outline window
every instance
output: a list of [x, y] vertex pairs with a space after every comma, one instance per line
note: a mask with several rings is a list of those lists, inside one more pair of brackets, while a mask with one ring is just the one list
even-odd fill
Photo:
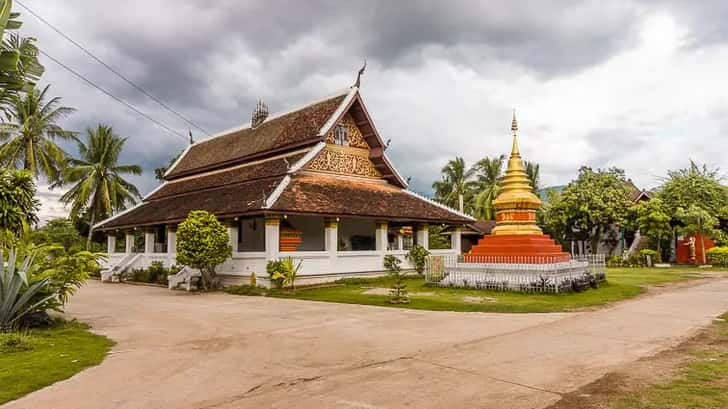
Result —
[[336, 126], [334, 133], [334, 144], [342, 146], [349, 146], [349, 130], [344, 124], [340, 124]]

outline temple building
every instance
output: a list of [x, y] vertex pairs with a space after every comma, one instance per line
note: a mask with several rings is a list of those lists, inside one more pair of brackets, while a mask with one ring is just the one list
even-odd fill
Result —
[[428, 248], [428, 224], [446, 224], [452, 232], [450, 249], [432, 251], [436, 254], [460, 254], [460, 232], [463, 225], [474, 222], [471, 217], [407, 190], [407, 182], [396, 170], [385, 153], [386, 148], [361, 98], [358, 85], [331, 96], [285, 113], [269, 116], [266, 104], [258, 103], [250, 124], [191, 144], [164, 175], [164, 183], [145, 197], [139, 204], [96, 225], [94, 229], [107, 233], [110, 268], [119, 271], [147, 266], [155, 260], [170, 266], [175, 263], [176, 226], [193, 210], [208, 210], [227, 225], [234, 255], [217, 270], [229, 282], [244, 281], [252, 272], [264, 279], [266, 261], [288, 256], [302, 261], [301, 284], [347, 277], [382, 273], [384, 255], [391, 254], [402, 259], [404, 269], [409, 266], [404, 256], [414, 243]]

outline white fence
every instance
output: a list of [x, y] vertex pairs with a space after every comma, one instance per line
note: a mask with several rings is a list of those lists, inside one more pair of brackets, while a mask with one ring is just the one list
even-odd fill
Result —
[[477, 257], [467, 256], [428, 256], [426, 264], [425, 279], [428, 284], [445, 287], [506, 291], [539, 292], [557, 292], [580, 291], [590, 286], [596, 287], [606, 279], [605, 260], [604, 255], [593, 255], [578, 257], [569, 261], [559, 261], [542, 257], [521, 257], [515, 258]]

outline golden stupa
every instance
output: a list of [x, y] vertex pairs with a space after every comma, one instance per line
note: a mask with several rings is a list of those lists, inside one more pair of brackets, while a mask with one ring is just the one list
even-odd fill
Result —
[[465, 262], [488, 262], [493, 261], [503, 263], [549, 263], [570, 261], [570, 255], [566, 252], [538, 227], [536, 223], [536, 213], [541, 205], [541, 200], [535, 195], [520, 155], [517, 137], [518, 127], [514, 111], [511, 129], [513, 133], [513, 143], [507, 169], [501, 183], [500, 193], [492, 203], [496, 211], [496, 225], [489, 235], [482, 238], [465, 257]]
[[511, 128], [513, 135], [512, 151], [508, 162], [508, 166], [500, 186], [500, 193], [493, 202], [493, 206], [496, 210], [496, 217], [497, 225], [490, 234], [497, 235], [520, 234], [542, 234], [542, 230], [536, 225], [536, 212], [540, 207], [542, 202], [534, 193], [527, 173], [520, 155], [517, 136], [518, 126], [514, 110]]

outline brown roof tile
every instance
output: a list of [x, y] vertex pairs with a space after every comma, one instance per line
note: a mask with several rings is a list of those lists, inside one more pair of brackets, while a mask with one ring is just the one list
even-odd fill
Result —
[[290, 148], [316, 142], [323, 138], [318, 136], [319, 130], [336, 111], [346, 97], [344, 93], [277, 117], [272, 117], [255, 129], [247, 128], [239, 130], [192, 145], [188, 151], [167, 176], [168, 180], [199, 171], [239, 162], [271, 152], [284, 150]]
[[313, 213], [331, 215], [377, 217], [388, 219], [466, 223], [473, 221], [413, 195], [397, 187], [372, 181], [338, 178], [333, 176], [305, 175], [294, 177], [270, 210], [286, 212]]
[[283, 175], [289, 170], [288, 166], [294, 164], [303, 157], [306, 153], [299, 153], [282, 158], [269, 160], [256, 164], [225, 170], [217, 171], [208, 175], [192, 177], [188, 179], [175, 180], [168, 182], [158, 190], [157, 190], [145, 200], [155, 200], [165, 197], [234, 184], [257, 179]]
[[214, 213], [219, 217], [228, 215], [232, 216], [262, 209], [264, 202], [264, 197], [270, 194], [280, 182], [282, 177], [274, 178], [260, 179], [210, 190], [198, 191], [177, 196], [167, 197], [147, 202], [98, 226], [97, 229], [104, 230], [116, 228], [126, 228], [145, 225], [172, 223], [178, 222], [184, 219], [191, 210], [206, 210]]

